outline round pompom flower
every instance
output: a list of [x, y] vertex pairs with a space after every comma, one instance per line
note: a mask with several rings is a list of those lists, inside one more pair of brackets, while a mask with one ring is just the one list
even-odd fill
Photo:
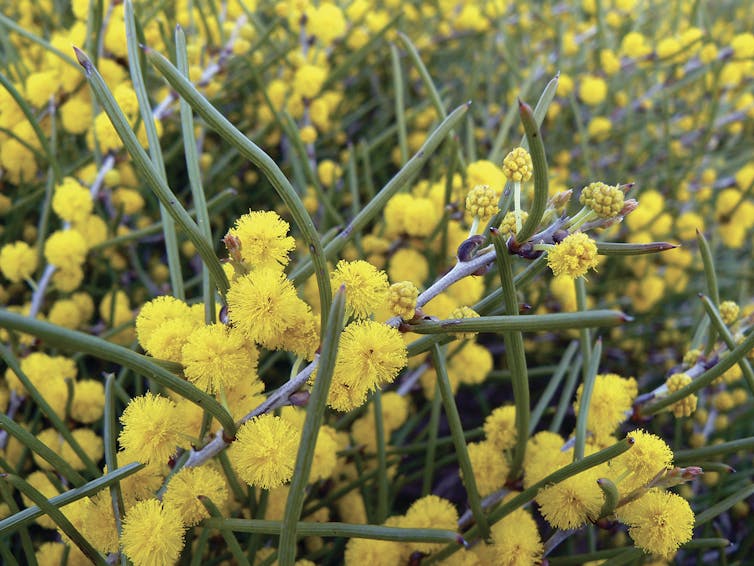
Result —
[[607, 84], [601, 77], [593, 76], [587, 76], [583, 77], [579, 86], [579, 96], [584, 103], [590, 106], [595, 106], [601, 103], [606, 98], [608, 89]]
[[295, 73], [293, 79], [293, 90], [299, 95], [306, 98], [313, 98], [320, 90], [327, 76], [327, 70], [320, 66], [309, 64], [304, 64]]
[[[618, 426], [626, 421], [636, 393], [634, 392], [635, 380], [623, 378], [616, 374], [600, 374], [595, 377], [592, 395], [590, 402], [587, 420], [587, 429], [592, 432], [597, 440], [601, 439], [613, 434]], [[576, 416], [580, 410], [583, 385], [580, 385], [576, 393], [576, 398], [573, 405]]]
[[366, 399], [368, 392], [393, 381], [400, 371], [407, 363], [407, 349], [399, 331], [394, 328], [369, 320], [350, 323], [342, 333], [333, 375], [333, 379], [328, 398], [328, 405], [336, 410], [345, 412], [362, 405]]
[[199, 327], [191, 333], [182, 348], [182, 363], [185, 368], [184, 373], [188, 380], [198, 387], [211, 393], [217, 390], [231, 387], [241, 379], [248, 378], [255, 372], [257, 360], [257, 354], [255, 346], [248, 342], [239, 330], [220, 324]]
[[[468, 446], [468, 452], [473, 471], [475, 482], [480, 495], [486, 496], [503, 487], [509, 470], [509, 466], [502, 451], [501, 451], [488, 440], [483, 442], [471, 443]], [[459, 471], [463, 480], [463, 473]]]
[[271, 349], [278, 347], [282, 335], [307, 307], [299, 298], [293, 285], [283, 272], [268, 268], [260, 268], [235, 280], [231, 285], [227, 295], [230, 319], [249, 339]]
[[[482, 563], [500, 566], [520, 566], [540, 563], [544, 552], [544, 548], [539, 534], [536, 522], [526, 509], [519, 508], [491, 527], [492, 545], [479, 548], [482, 552], [480, 556]], [[516, 493], [511, 493], [504, 501], [516, 495]]]
[[621, 495], [626, 495], [636, 489], [646, 486], [649, 481], [665, 470], [672, 467], [673, 453], [667, 444], [659, 437], [638, 428], [627, 435], [634, 443], [631, 449], [609, 462], [610, 469], [614, 471], [613, 477], [622, 478], [617, 482]]
[[306, 10], [307, 20], [306, 25], [308, 31], [319, 39], [325, 45], [329, 44], [336, 38], [343, 35], [347, 28], [347, 23], [342, 11], [339, 7], [333, 4], [323, 4], [318, 7], [311, 7]]
[[331, 275], [333, 293], [337, 291], [342, 284], [346, 286], [346, 307], [348, 315], [358, 318], [367, 318], [378, 308], [382, 306], [388, 295], [388, 278], [385, 272], [362, 260], [351, 261], [341, 260], [337, 265], [335, 270]]
[[83, 186], [73, 177], [66, 177], [55, 189], [52, 201], [52, 207], [56, 214], [62, 219], [68, 222], [77, 222], [83, 220], [92, 212], [94, 204], [89, 190]]
[[629, 526], [629, 534], [634, 541], [635, 545], [649, 553], [662, 557], [666, 560], [670, 560], [680, 545], [691, 540], [694, 522], [694, 514], [687, 501], [677, 494], [656, 489], [652, 489], [642, 497], [618, 508], [617, 513], [620, 520]]
[[234, 227], [227, 233], [240, 241], [240, 252], [242, 260], [255, 267], [268, 267], [280, 269], [289, 263], [288, 255], [295, 247], [295, 241], [292, 237], [287, 235], [289, 230], [289, 224], [272, 211], [252, 211], [237, 219]]
[[402, 554], [402, 545], [394, 541], [384, 541], [372, 539], [367, 539], [351, 538], [346, 545], [344, 558], [346, 566], [360, 566], [367, 563], [371, 566], [392, 566], [396, 564], [401, 564]]
[[73, 419], [82, 423], [89, 424], [98, 421], [102, 416], [104, 409], [105, 396], [102, 382], [91, 379], [83, 379], [75, 382], [72, 402], [70, 412]]
[[38, 263], [38, 259], [37, 252], [24, 241], [17, 241], [4, 245], [0, 251], [0, 270], [5, 277], [11, 282], [16, 283], [28, 278], [33, 274], [37, 267]]
[[596, 243], [589, 236], [581, 232], [576, 232], [568, 236], [554, 247], [549, 249], [547, 258], [548, 264], [556, 277], [563, 274], [573, 278], [581, 277], [591, 268], [595, 268], [598, 264]]
[[120, 540], [120, 544], [126, 556], [133, 562], [134, 566], [164, 566], [175, 564], [178, 559], [184, 544], [184, 533], [185, 529], [177, 509], [165, 506], [155, 499], [148, 499], [137, 503], [128, 510], [124, 518]]
[[209, 513], [198, 497], [205, 496], [221, 509], [228, 499], [228, 492], [225, 480], [219, 472], [209, 466], [198, 466], [200, 467], [183, 468], [171, 479], [163, 498], [163, 506], [175, 509], [179, 514], [183, 523], [187, 526], [195, 525], [205, 518], [209, 517]]
[[588, 521], [597, 519], [604, 501], [604, 495], [597, 483], [602, 471], [599, 466], [576, 475], [556, 484], [547, 487], [538, 493], [537, 500], [542, 514], [549, 524], [555, 528], [565, 530], [579, 527]]
[[81, 532], [92, 544], [96, 548], [104, 553], [113, 553], [117, 551], [118, 547], [118, 533], [111, 500], [109, 490], [102, 490], [92, 497], [88, 498], [87, 515], [86, 519], [81, 526]]
[[[143, 348], [147, 349], [147, 344], [154, 333], [166, 323], [172, 320], [191, 317], [191, 309], [186, 303], [172, 296], [165, 295], [157, 297], [143, 305], [136, 319], [135, 325], [137, 337]], [[116, 299], [119, 299], [119, 295], [116, 295]], [[109, 318], [104, 315], [103, 318]]]
[[175, 403], [166, 397], [158, 396], [149, 392], [145, 395], [133, 398], [124, 411], [120, 418], [123, 428], [119, 436], [119, 441], [123, 449], [135, 456], [140, 462], [149, 463], [166, 463], [171, 456], [176, 452], [177, 446], [187, 446], [187, 431], [180, 413]]
[[514, 405], [505, 405], [497, 408], [490, 413], [486, 418], [483, 426], [486, 439], [490, 442], [500, 451], [511, 449], [515, 444], [517, 436], [515, 425], [515, 417], [516, 411]]
[[282, 485], [291, 479], [297, 454], [300, 432], [294, 425], [280, 417], [269, 414], [265, 414], [249, 421], [239, 428], [229, 456], [237, 473], [246, 483], [265, 489], [271, 489]]
[[68, 230], [59, 230], [51, 234], [47, 239], [44, 246], [44, 255], [48, 262], [61, 269], [72, 269], [78, 267], [84, 263], [88, 249], [87, 244], [83, 236], [76, 230], [70, 229]]
[[[457, 511], [450, 501], [434, 495], [428, 495], [415, 501], [408, 510], [400, 526], [414, 528], [428, 528], [445, 529], [453, 531], [457, 529], [458, 515]], [[443, 543], [416, 543], [410, 543], [413, 549], [423, 553], [430, 553], [443, 548]]]

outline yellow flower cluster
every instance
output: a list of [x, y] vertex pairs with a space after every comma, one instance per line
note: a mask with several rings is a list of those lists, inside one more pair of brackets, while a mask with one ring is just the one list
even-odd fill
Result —
[[470, 190], [466, 198], [466, 209], [472, 216], [477, 217], [482, 221], [488, 220], [499, 211], [498, 204], [499, 197], [495, 190], [487, 185], [478, 185]]
[[[676, 418], [688, 417], [696, 410], [698, 398], [695, 394], [691, 394], [676, 402], [670, 408]], [[673, 393], [692, 383], [692, 378], [688, 375], [684, 373], [675, 373], [668, 378], [666, 382], [668, 393]]]
[[502, 164], [502, 169], [505, 177], [511, 181], [518, 182], [525, 182], [531, 179], [533, 172], [533, 165], [531, 156], [527, 150], [521, 147], [517, 147], [506, 155]]
[[562, 274], [574, 278], [584, 276], [588, 270], [596, 267], [599, 262], [597, 258], [597, 247], [595, 243], [589, 236], [582, 232], [575, 232], [564, 239], [548, 251], [547, 262], [556, 277]]
[[388, 301], [392, 312], [395, 316], [399, 316], [406, 320], [410, 320], [415, 316], [416, 302], [419, 292], [416, 286], [410, 281], [401, 281], [391, 285], [388, 290]]
[[579, 200], [580, 203], [594, 211], [597, 215], [603, 218], [609, 218], [619, 215], [624, 206], [624, 194], [620, 187], [607, 185], [602, 182], [594, 182], [583, 188]]

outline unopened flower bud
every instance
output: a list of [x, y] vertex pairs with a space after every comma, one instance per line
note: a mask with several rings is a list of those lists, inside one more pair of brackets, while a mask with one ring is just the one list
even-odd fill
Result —
[[516, 182], [525, 182], [532, 178], [533, 166], [531, 157], [528, 151], [521, 147], [517, 147], [508, 154], [503, 161], [502, 167], [503, 172], [507, 179]]

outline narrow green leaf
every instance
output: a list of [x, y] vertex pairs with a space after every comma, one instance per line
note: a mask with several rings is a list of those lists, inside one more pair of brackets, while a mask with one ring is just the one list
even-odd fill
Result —
[[56, 470], [69, 482], [78, 488], [87, 482], [80, 474], [71, 467], [71, 465], [58, 454], [38, 439], [30, 432], [16, 423], [4, 413], [0, 412], [0, 429], [4, 430], [17, 439], [21, 445], [26, 447], [46, 461]]
[[440, 393], [442, 397], [445, 413], [454, 443], [454, 447], [463, 476], [463, 482], [466, 489], [469, 505], [482, 538], [486, 540], [490, 535], [489, 523], [482, 507], [481, 498], [478, 490], [465, 439], [459, 412], [454, 398], [451, 384], [447, 372], [445, 356], [440, 346], [435, 345], [432, 352], [432, 358], [438, 381]]
[[574, 462], [583, 458], [587, 439], [587, 424], [591, 398], [600, 362], [602, 347], [602, 342], [601, 338], [597, 340], [590, 357], [590, 361], [585, 373], [576, 426], [574, 449]]
[[528, 218], [521, 230], [516, 236], [516, 241], [522, 243], [529, 239], [535, 232], [543, 216], [547, 205], [549, 176], [545, 151], [540, 129], [530, 107], [519, 99], [519, 112], [529, 145], [533, 165], [534, 191], [534, 196], [528, 211]]
[[[703, 233], [697, 229], [697, 240], [702, 259], [707, 291], [707, 293], [711, 298], [716, 306], [720, 304], [717, 278], [711, 249], [707, 240]], [[707, 341], [704, 353], [708, 354], [713, 350], [716, 340], [716, 332], [714, 328], [710, 328], [707, 335]]]
[[323, 339], [317, 374], [309, 401], [292, 480], [284, 512], [283, 523], [285, 527], [281, 534], [279, 549], [279, 562], [281, 566], [292, 566], [295, 561], [297, 541], [297, 526], [302, 510], [316, 445], [326, 406], [328, 394], [333, 375], [341, 333], [343, 328], [347, 289], [342, 286], [334, 296], [330, 311], [329, 321]]
[[196, 224], [161, 177], [139, 142], [128, 121], [97, 70], [88, 58], [81, 50], [74, 48], [76, 54], [97, 99], [107, 114], [131, 157], [135, 168], [169, 212], [175, 221], [184, 231], [197, 250], [204, 263], [210, 270], [221, 294], [225, 295], [229, 285], [226, 275], [214, 251], [204, 239]]
[[[159, 138], [155, 125], [148, 93], [146, 89], [144, 74], [141, 65], [142, 53], [138, 45], [133, 4], [132, 0], [124, 0], [124, 16], [126, 31], [126, 38], [130, 77], [139, 105], [139, 109], [142, 123], [145, 129], [150, 157], [155, 170], [160, 177], [162, 182], [167, 186], [167, 176]], [[170, 215], [165, 205], [160, 202], [160, 214], [163, 224], [163, 231], [165, 242], [172, 293], [180, 300], [185, 300], [185, 295], [183, 277], [181, 271], [181, 260], [174, 220]]]
[[741, 451], [750, 452], [754, 451], [754, 436], [753, 436], [717, 444], [713, 444], [699, 448], [692, 449], [680, 450], [674, 452], [674, 460], [676, 465], [687, 464], [694, 464], [699, 461], [735, 453]]
[[608, 310], [591, 310], [578, 313], [555, 313], [540, 315], [510, 316], [512, 315], [486, 316], [470, 319], [450, 319], [435, 321], [426, 321], [409, 326], [408, 331], [420, 334], [440, 334], [462, 332], [491, 332], [495, 333], [515, 331], [522, 332], [535, 332], [598, 327], [619, 325], [633, 319], [620, 311]]
[[406, 120], [405, 113], [404, 90], [403, 77], [398, 50], [394, 44], [390, 45], [393, 79], [396, 121], [401, 159], [401, 165], [405, 164], [408, 159], [408, 150]]
[[552, 432], [559, 432], [566, 415], [571, 405], [571, 400], [576, 390], [578, 379], [582, 365], [581, 364], [580, 355], [578, 355], [571, 367], [558, 403], [555, 414], [548, 429]]
[[[117, 439], [118, 435], [117, 420], [118, 419], [115, 404], [115, 391], [116, 383], [114, 374], [108, 373], [105, 379], [105, 398], [103, 422], [103, 434], [105, 461], [108, 470], [118, 470], [117, 453]], [[125, 511], [120, 483], [116, 482], [110, 485], [110, 494], [113, 507], [115, 521], [118, 534], [121, 532], [122, 516]]]
[[532, 410], [531, 415], [529, 429], [529, 434], [532, 434], [536, 429], [541, 418], [561, 384], [570, 367], [573, 358], [579, 346], [578, 342], [572, 341], [568, 346], [563, 354], [555, 372], [549, 380], [545, 389], [540, 395], [536, 405]]
[[[460, 546], [462, 540], [459, 534], [453, 531], [438, 529], [425, 529], [352, 524], [333, 522], [299, 522], [296, 529], [300, 536], [344, 537], [351, 538], [361, 538], [375, 540], [386, 540], [400, 542], [450, 542]], [[253, 533], [257, 532], [275, 535], [281, 534], [284, 527], [283, 521], [235, 519], [224, 519], [220, 520], [212, 518], [204, 521], [204, 525], [209, 528], [225, 528], [238, 532]]]
[[[194, 133], [194, 122], [191, 108], [184, 99], [180, 99], [179, 103], [181, 122], [181, 130], [187, 173], [193, 201], [197, 217], [196, 223], [200, 231], [204, 236], [208, 244], [212, 246], [212, 231], [208, 205], [202, 182], [197, 145]], [[205, 310], [205, 323], [210, 324], [215, 322], [215, 295], [207, 266], [202, 263], [202, 291]], [[185, 34], [179, 24], [175, 29], [176, 60], [179, 71], [186, 77], [189, 73], [189, 66]]]
[[616, 485], [613, 481], [608, 478], [601, 478], [597, 481], [598, 487], [602, 490], [605, 500], [599, 514], [600, 519], [601, 518], [609, 517], [613, 515], [620, 498], [620, 494]]
[[666, 242], [656, 242], [636, 244], [630, 243], [617, 243], [596, 241], [598, 254], [612, 256], [626, 256], [650, 254], [666, 251], [680, 247], [679, 245], [673, 244]]
[[442, 397], [440, 392], [439, 379], [435, 385], [427, 428], [428, 432], [428, 437], [422, 451], [425, 452], [424, 465], [422, 480], [422, 496], [430, 495], [434, 479], [436, 462], [437, 444], [442, 404]]
[[43, 494], [21, 478], [12, 474], [8, 474], [1, 478], [8, 482], [34, 502], [42, 511], [50, 517], [65, 535], [69, 537], [73, 543], [77, 545], [85, 555], [95, 564], [99, 566], [109, 566], [104, 558], [72, 524], [61, 511], [59, 507], [55, 506], [52, 501], [47, 499]]
[[374, 392], [373, 398], [375, 427], [375, 431], [377, 450], [377, 467], [378, 471], [377, 480], [377, 504], [375, 522], [381, 524], [387, 519], [389, 510], [388, 499], [388, 477], [385, 433], [384, 420], [382, 406], [382, 391], [379, 389]]
[[226, 141], [239, 151], [241, 155], [259, 167], [289, 210], [309, 250], [313, 265], [312, 271], [316, 273], [322, 310], [322, 335], [327, 327], [327, 315], [332, 298], [332, 294], [325, 256], [320, 238], [312, 220], [305, 208], [302, 201], [289, 181], [272, 158], [249, 139], [232, 124], [208, 101], [197, 90], [167, 59], [155, 51], [147, 49], [147, 58], [170, 84], [206, 123]]
[[[729, 350], [733, 350], [737, 345], [735, 340], [729, 329], [725, 324], [717, 308], [708, 297], [700, 294], [699, 295], [705, 310], [713, 326], [725, 343]], [[750, 363], [747, 357], [742, 357], [739, 361], [740, 368], [750, 390], [754, 395], [754, 372]]]
[[695, 516], [695, 527], [701, 526], [731, 508], [737, 503], [746, 499], [754, 493], [754, 484], [750, 484], [728, 497], [713, 504], [700, 513]]
[[87, 354], [125, 366], [171, 390], [208, 411], [219, 421], [228, 437], [232, 438], [235, 432], [235, 424], [230, 414], [212, 397], [189, 382], [176, 376], [153, 362], [148, 358], [119, 345], [105, 341], [98, 337], [81, 332], [64, 328], [50, 323], [0, 309], [0, 327], [30, 334], [45, 342], [50, 346], [81, 353]]
[[711, 249], [709, 243], [703, 233], [697, 230], [697, 241], [699, 245], [700, 253], [702, 258], [707, 288], [707, 293], [715, 304], [719, 304], [720, 302], [717, 278]]
[[[528, 373], [523, 337], [521, 331], [510, 331], [504, 333], [507, 364], [511, 371], [511, 377], [515, 407], [516, 442], [508, 478], [517, 479], [522, 470], [529, 430], [530, 410], [530, 395]], [[507, 246], [499, 230], [491, 229], [491, 237], [496, 253], [495, 257], [500, 280], [505, 314], [513, 318], [519, 318], [519, 301], [514, 281], [512, 259]]]

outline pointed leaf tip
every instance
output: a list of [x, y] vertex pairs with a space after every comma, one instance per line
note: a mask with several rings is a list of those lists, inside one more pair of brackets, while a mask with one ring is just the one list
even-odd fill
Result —
[[84, 52], [76, 46], [72, 44], [72, 48], [79, 64], [86, 69], [87, 69], [91, 66], [91, 62]]

